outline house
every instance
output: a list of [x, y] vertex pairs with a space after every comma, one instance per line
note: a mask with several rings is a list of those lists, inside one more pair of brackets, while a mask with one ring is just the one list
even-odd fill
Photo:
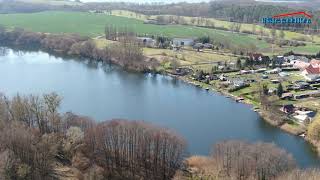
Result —
[[157, 42], [153, 39], [149, 37], [137, 37], [138, 42], [142, 45], [146, 47], [155, 47], [156, 43]]
[[265, 72], [268, 74], [277, 74], [281, 72], [282, 70], [280, 68], [276, 68], [268, 71]]
[[307, 80], [312, 81], [317, 79], [320, 78], [320, 60], [312, 59], [309, 63], [309, 64], [302, 72], [302, 74]]
[[244, 80], [240, 79], [233, 79], [232, 82], [233, 86], [239, 88], [239, 87], [243, 87], [247, 85], [247, 84]]
[[295, 95], [295, 97], [293, 98], [297, 99], [301, 99], [311, 97], [320, 97], [320, 92], [318, 89], [317, 91], [313, 91], [305, 93], [299, 95]]
[[298, 122], [302, 123], [308, 120], [310, 120], [310, 118], [306, 115], [295, 115], [293, 116], [297, 121], [298, 119]]
[[175, 68], [175, 73], [174, 74], [182, 76], [189, 74], [193, 72], [193, 70], [189, 68], [177, 68], [176, 70]]
[[296, 59], [303, 62], [309, 62], [309, 59], [307, 57], [303, 56], [296, 56]]
[[280, 109], [281, 111], [287, 114], [291, 114], [294, 113], [295, 109], [295, 106], [293, 104], [289, 104], [287, 105], [283, 105]]
[[213, 44], [207, 43], [205, 43], [204, 46], [204, 48], [208, 49], [212, 49], [213, 48]]
[[259, 53], [250, 53], [249, 55], [250, 56], [248, 57], [254, 61], [262, 61], [263, 54]]
[[293, 87], [293, 90], [302, 90], [309, 89], [310, 88], [310, 84], [306, 82], [302, 81], [296, 81]]
[[290, 62], [294, 60], [296, 60], [296, 59], [295, 55], [292, 55], [284, 57], [286, 61]]
[[202, 49], [204, 48], [204, 45], [201, 43], [197, 43], [193, 45], [193, 49], [199, 49], [197, 50]]
[[194, 44], [194, 39], [188, 38], [175, 38], [172, 40], [172, 44], [176, 46], [193, 46]]
[[213, 74], [210, 74], [206, 76], [206, 79], [210, 81], [214, 80], [218, 80], [220, 78], [218, 76]]
[[320, 65], [320, 60], [312, 59], [309, 63], [313, 65]]
[[241, 75], [245, 74], [249, 74], [251, 72], [246, 70], [241, 70], [240, 73]]
[[285, 56], [278, 56], [274, 59], [276, 64], [282, 64], [286, 62], [285, 58], [283, 57]]
[[222, 74], [219, 76], [219, 80], [222, 81], [227, 81], [227, 77]]
[[290, 100], [294, 98], [294, 95], [291, 93], [283, 93], [281, 97], [282, 100]]
[[306, 69], [310, 64], [310, 63], [298, 60], [294, 60], [290, 62], [293, 66], [295, 68], [297, 68], [302, 71]]
[[275, 88], [270, 88], [268, 91], [269, 96], [270, 95], [273, 95], [277, 93], [277, 89]]
[[313, 64], [310, 63], [310, 65], [302, 71], [302, 74], [305, 78], [306, 79], [310, 81], [320, 78], [320, 65], [316, 64], [317, 63]]
[[309, 120], [310, 121], [311, 121], [313, 117], [314, 117], [316, 113], [314, 111], [304, 110], [298, 110], [293, 113], [296, 115], [292, 116], [299, 121], [301, 123], [302, 123]]

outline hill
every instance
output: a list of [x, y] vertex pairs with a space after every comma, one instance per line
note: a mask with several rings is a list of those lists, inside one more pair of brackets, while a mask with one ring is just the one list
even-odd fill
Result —
[[81, 5], [83, 4], [75, 1], [67, 0], [13, 0], [16, 2], [30, 3], [34, 4], [38, 4], [55, 5], [60, 5], [58, 6], [65, 5]]
[[[96, 37], [104, 34], [104, 29], [106, 24], [111, 24], [118, 27], [126, 27], [130, 28], [138, 34], [142, 36], [151, 35], [158, 35], [172, 37], [191, 37], [195, 38], [205, 36], [210, 36], [215, 42], [228, 44], [229, 47], [246, 49], [250, 48], [251, 50], [256, 48], [260, 51], [270, 53], [271, 51], [271, 45], [263, 40], [257, 40], [257, 35], [233, 33], [228, 31], [198, 27], [187, 25], [162, 25], [146, 24], [141, 20], [126, 17], [122, 17], [104, 14], [100, 14], [84, 12], [73, 12], [51, 11], [44, 12], [24, 14], [23, 13], [17, 14], [0, 14], [0, 24], [10, 28], [19, 27], [38, 32], [59, 33], [77, 33], [85, 36]], [[318, 52], [320, 48], [318, 44], [307, 43], [307, 46], [303, 47], [291, 47], [275, 49], [280, 52], [284, 52], [297, 49], [299, 52], [314, 53]]]

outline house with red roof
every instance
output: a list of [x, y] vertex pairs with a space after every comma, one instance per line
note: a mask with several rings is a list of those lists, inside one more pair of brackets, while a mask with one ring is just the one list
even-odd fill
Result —
[[320, 60], [313, 59], [312, 61], [311, 59], [309, 66], [308, 66], [303, 70], [302, 75], [308, 80], [315, 80], [319, 78], [320, 78]]

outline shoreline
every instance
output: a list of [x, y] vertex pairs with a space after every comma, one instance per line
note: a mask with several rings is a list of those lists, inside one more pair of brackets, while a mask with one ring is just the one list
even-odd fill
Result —
[[[293, 129], [287, 126], [287, 123], [282, 124], [278, 124], [271, 120], [270, 113], [269, 111], [263, 110], [260, 108], [256, 110], [254, 110], [254, 105], [251, 103], [245, 100], [243, 101], [237, 101], [238, 97], [232, 94], [225, 91], [220, 90], [212, 88], [209, 84], [210, 88], [209, 87], [207, 91], [209, 91], [217, 93], [220, 95], [233, 100], [238, 103], [240, 103], [252, 106], [251, 110], [255, 111], [265, 122], [274, 127], [278, 128], [283, 131], [292, 135], [299, 136], [302, 134], [306, 133], [306, 131], [301, 131]], [[187, 77], [180, 76], [174, 75], [168, 72], [167, 72], [162, 75], [167, 75], [171, 77], [177, 78], [177, 79], [181, 80], [186, 83], [189, 84], [193, 85], [202, 89], [206, 89], [206, 88], [201, 86], [200, 82], [195, 81], [190, 79]], [[302, 137], [303, 139], [311, 144], [316, 147], [315, 143], [313, 143], [306, 138]], [[320, 156], [320, 147], [318, 152]]]
[[[311, 139], [306, 136], [307, 131], [305, 130], [300, 130], [289, 127], [288, 123], [281, 124], [277, 124], [272, 121], [270, 117], [270, 112], [263, 110], [260, 108], [256, 111], [254, 110], [260, 117], [263, 121], [272, 126], [279, 129], [284, 132], [298, 137], [303, 139], [305, 142], [309, 143], [316, 152], [318, 156], [319, 158], [320, 156], [320, 142]], [[245, 101], [238, 102], [237, 99], [238, 97], [231, 94], [227, 92], [211, 88], [210, 87], [208, 91], [209, 91], [217, 93], [220, 95], [233, 100], [238, 103], [240, 103], [252, 106], [254, 105], [250, 103], [249, 102]], [[200, 85], [201, 84], [195, 81], [190, 79], [187, 77], [183, 77], [171, 74], [167, 72], [166, 73], [162, 75], [168, 75], [168, 76], [177, 78], [182, 81], [188, 84], [193, 85], [199, 88], [204, 89], [206, 89]], [[253, 110], [252, 107], [251, 110]]]
[[[34, 43], [36, 50], [40, 50], [54, 55], [57, 54], [64, 56], [71, 56], [79, 58], [86, 58], [91, 59], [97, 61], [102, 61], [110, 63], [118, 66], [123, 69], [140, 73], [151, 73], [160, 74], [168, 76], [174, 77], [185, 82], [186, 83], [191, 84], [203, 89], [214, 92], [218, 93], [224, 97], [232, 99], [237, 102], [249, 105], [254, 107], [254, 104], [246, 100], [240, 102], [238, 97], [228, 92], [217, 89], [215, 89], [210, 85], [207, 87], [203, 87], [202, 83], [192, 80], [188, 77], [175, 75], [167, 71], [158, 71], [149, 66], [153, 66], [151, 62], [145, 61], [146, 64], [143, 64], [143, 66], [139, 67], [140, 63], [136, 64], [134, 63], [128, 66], [125, 65], [124, 62], [117, 60], [113, 57], [108, 57], [106, 53], [94, 46], [95, 51], [100, 52], [95, 55], [93, 50], [84, 56], [80, 53], [70, 53], [70, 49], [56, 49], [51, 45], [47, 47], [41, 43], [43, 42], [41, 41]], [[299, 136], [307, 131], [298, 131], [291, 127], [290, 128], [288, 123], [279, 125], [274, 123], [269, 117], [273, 113], [265, 111], [259, 108], [259, 110], [255, 110], [263, 120], [269, 124], [278, 128], [292, 135]], [[19, 43], [14, 43], [10, 41], [4, 41], [2, 45], [9, 47], [15, 46], [22, 49], [26, 47], [30, 47], [28, 43], [23, 41]], [[42, 37], [42, 39], [48, 38], [54, 39], [57, 37], [51, 34], [33, 32], [29, 32], [36, 36]], [[81, 46], [86, 47], [87, 42], [90, 42], [91, 38], [87, 38], [89, 39], [81, 40], [73, 44], [81, 44]], [[306, 137], [307, 138], [302, 138], [314, 146], [317, 147], [317, 142], [314, 142]], [[62, 42], [68, 35], [63, 34], [58, 36]], [[320, 156], [320, 148], [318, 148], [318, 153]], [[6, 35], [6, 33], [10, 34], [10, 31], [3, 34]], [[12, 40], [17, 41], [17, 38]], [[19, 37], [23, 35], [17, 36]], [[44, 37], [40, 36], [43, 35]], [[287, 124], [287, 126], [284, 125]]]

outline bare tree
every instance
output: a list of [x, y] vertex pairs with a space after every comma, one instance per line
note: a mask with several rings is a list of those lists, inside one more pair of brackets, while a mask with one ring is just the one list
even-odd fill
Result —
[[103, 123], [94, 128], [88, 130], [85, 136], [87, 147], [93, 154], [94, 161], [104, 168], [108, 172], [107, 177], [111, 178], [113, 177], [137, 179], [170, 179], [174, 175], [176, 170], [181, 167], [185, 152], [185, 141], [168, 130], [156, 127], [146, 123], [135, 121], [114, 120], [112, 121]]

